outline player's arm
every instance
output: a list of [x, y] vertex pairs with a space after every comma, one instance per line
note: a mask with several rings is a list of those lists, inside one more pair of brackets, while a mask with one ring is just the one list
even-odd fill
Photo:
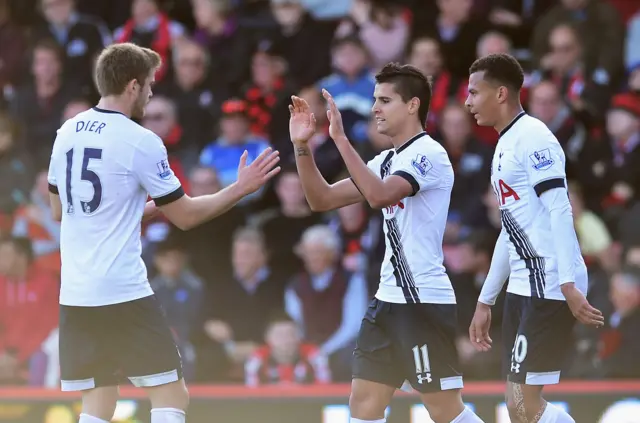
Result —
[[315, 163], [311, 150], [305, 142], [294, 145], [296, 164], [303, 189], [311, 210], [320, 212], [332, 210], [359, 202], [364, 201], [364, 198], [351, 179], [344, 179], [333, 184], [329, 184], [321, 174]]
[[134, 152], [132, 163], [132, 168], [141, 184], [147, 191], [160, 211], [175, 225], [180, 229], [187, 230], [216, 217], [227, 211], [240, 201], [243, 197], [256, 191], [279, 172], [279, 167], [274, 167], [279, 159], [278, 154], [268, 149], [261, 153], [250, 165], [246, 165], [247, 152], [242, 155], [239, 168], [238, 180], [234, 183], [214, 194], [192, 198], [186, 195], [178, 179], [169, 167], [166, 149], [159, 138], [154, 136], [143, 139]]
[[503, 287], [510, 273], [510, 267], [506, 233], [503, 227], [498, 237], [492, 257], [490, 268], [480, 293], [478, 300], [479, 305], [493, 306]]
[[54, 221], [60, 222], [62, 218], [62, 206], [57, 185], [57, 180], [55, 176], [53, 160], [51, 160], [48, 171], [48, 183], [49, 197], [52, 217]]

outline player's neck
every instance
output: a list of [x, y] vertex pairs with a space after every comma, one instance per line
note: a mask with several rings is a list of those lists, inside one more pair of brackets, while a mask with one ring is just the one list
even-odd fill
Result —
[[519, 114], [523, 112], [523, 109], [520, 103], [508, 107], [505, 112], [502, 113], [497, 122], [494, 128], [499, 134], [512, 122]]
[[407, 125], [406, 129], [404, 129], [396, 135], [390, 137], [393, 145], [396, 149], [400, 147], [420, 133], [425, 131], [423, 127], [419, 124], [414, 125]]
[[101, 97], [97, 107], [104, 110], [114, 111], [121, 113], [130, 118], [132, 114], [132, 106], [127, 104], [124, 100], [118, 97], [113, 96]]

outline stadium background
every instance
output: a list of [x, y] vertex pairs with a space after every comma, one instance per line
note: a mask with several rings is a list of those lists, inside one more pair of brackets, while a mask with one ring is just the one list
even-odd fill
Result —
[[[252, 158], [268, 144], [280, 150], [284, 169], [275, 182], [214, 221], [182, 234], [161, 218], [143, 224], [142, 239], [150, 280], [164, 306], [179, 345], [194, 398], [191, 421], [208, 421], [212, 415], [228, 421], [280, 421], [345, 422], [350, 358], [359, 321], [376, 286], [384, 245], [379, 214], [360, 204], [326, 214], [313, 213], [306, 204], [293, 164], [293, 153], [287, 132], [289, 95], [296, 94], [308, 100], [319, 118], [325, 116], [319, 88], [328, 88], [342, 111], [349, 137], [366, 161], [392, 144], [376, 133], [370, 119], [373, 87], [372, 73], [391, 60], [411, 63], [433, 78], [433, 96], [427, 131], [446, 146], [457, 175], [445, 239], [446, 264], [459, 300], [459, 348], [468, 388], [466, 398], [486, 420], [500, 422], [501, 386], [500, 381], [500, 304], [494, 308], [494, 352], [476, 354], [465, 336], [500, 227], [495, 198], [489, 187], [489, 163], [497, 136], [492, 128], [477, 128], [463, 108], [468, 67], [475, 58], [494, 52], [512, 52], [527, 71], [522, 100], [528, 112], [547, 123], [564, 147], [576, 228], [590, 274], [590, 302], [605, 312], [607, 327], [597, 331], [577, 326], [572, 344], [576, 347], [565, 369], [566, 378], [582, 382], [561, 384], [551, 398], [567, 405], [580, 422], [621, 421], [621, 417], [600, 417], [614, 404], [626, 417], [640, 419], [640, 222], [639, 188], [640, 132], [640, 2], [633, 0], [213, 0], [0, 0], [0, 365], [0, 422], [74, 422], [78, 399], [51, 391], [57, 387], [57, 299], [59, 279], [59, 225], [51, 220], [48, 208], [46, 169], [56, 129], [65, 120], [95, 104], [98, 97], [91, 77], [95, 54], [112, 42], [132, 41], [158, 51], [164, 59], [145, 118], [140, 123], [164, 139], [173, 168], [190, 195], [210, 194], [235, 181], [238, 156], [247, 148]], [[320, 132], [310, 141], [320, 170], [330, 182], [345, 176], [345, 169], [328, 133], [326, 120], [319, 119]], [[390, 422], [426, 420], [412, 396], [401, 396], [391, 407]], [[145, 405], [135, 390], [125, 390], [119, 421], [146, 421]]]

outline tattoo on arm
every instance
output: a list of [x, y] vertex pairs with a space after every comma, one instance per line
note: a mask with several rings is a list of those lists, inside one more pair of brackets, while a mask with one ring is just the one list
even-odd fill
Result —
[[310, 150], [306, 147], [302, 146], [304, 147], [296, 147], [296, 148], [295, 152], [296, 156], [309, 156], [310, 154]]

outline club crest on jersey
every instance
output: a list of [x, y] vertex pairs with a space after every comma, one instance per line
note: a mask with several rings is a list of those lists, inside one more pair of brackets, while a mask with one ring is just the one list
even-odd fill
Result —
[[548, 169], [554, 164], [554, 160], [551, 158], [550, 149], [543, 149], [535, 152], [529, 156], [533, 163], [533, 168], [539, 171]]
[[168, 160], [164, 159], [157, 163], [158, 172], [158, 176], [162, 179], [165, 180], [170, 178], [171, 176], [171, 170], [168, 163]]
[[433, 166], [426, 156], [419, 154], [412, 162], [412, 166], [416, 169], [421, 176], [425, 177], [426, 175]]

